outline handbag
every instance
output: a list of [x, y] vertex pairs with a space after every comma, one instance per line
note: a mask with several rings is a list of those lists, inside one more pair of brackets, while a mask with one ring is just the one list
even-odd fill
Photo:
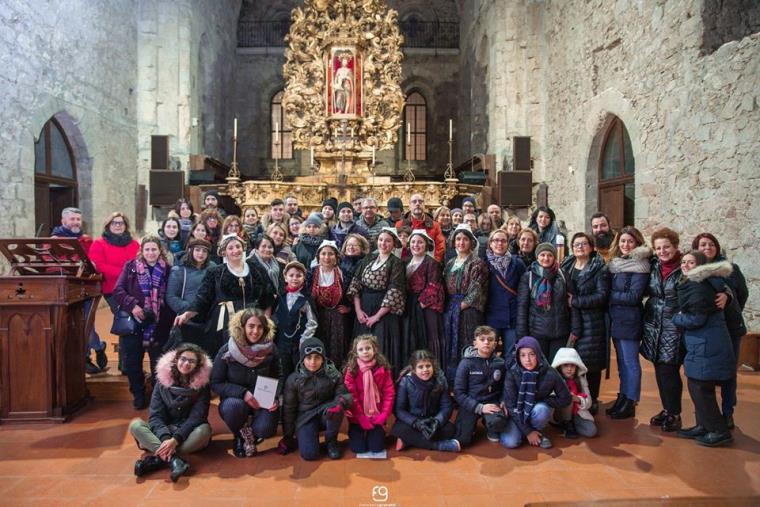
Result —
[[114, 335], [121, 336], [134, 335], [139, 333], [141, 328], [138, 322], [131, 313], [121, 309], [118, 309], [114, 317], [110, 332]]

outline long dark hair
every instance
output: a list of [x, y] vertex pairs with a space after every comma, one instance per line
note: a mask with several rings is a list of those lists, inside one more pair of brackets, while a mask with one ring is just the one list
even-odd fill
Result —
[[[175, 354], [172, 361], [171, 370], [172, 377], [176, 385], [181, 385], [185, 387], [190, 383], [193, 378], [200, 370], [203, 367], [206, 356], [205, 352], [199, 346], [192, 343], [181, 343], [175, 350]], [[191, 352], [196, 355], [197, 362], [191, 373], [187, 375], [183, 375], [177, 368], [177, 361], [183, 352]]]
[[433, 367], [433, 373], [432, 378], [436, 379], [439, 373], [439, 367], [435, 355], [430, 351], [426, 349], [420, 349], [413, 352], [410, 357], [408, 365], [399, 373], [398, 381], [411, 372], [413, 375], [417, 365], [421, 362], [426, 361], [431, 363]]

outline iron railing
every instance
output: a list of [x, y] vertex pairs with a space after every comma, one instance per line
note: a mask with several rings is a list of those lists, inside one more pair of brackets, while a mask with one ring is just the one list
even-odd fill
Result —
[[[412, 20], [400, 22], [400, 29], [404, 37], [404, 47], [411, 48], [439, 48], [454, 49], [459, 47], [459, 22], [421, 22]], [[238, 47], [246, 48], [251, 47], [285, 47], [284, 39], [289, 30], [290, 21], [248, 21], [238, 23]]]

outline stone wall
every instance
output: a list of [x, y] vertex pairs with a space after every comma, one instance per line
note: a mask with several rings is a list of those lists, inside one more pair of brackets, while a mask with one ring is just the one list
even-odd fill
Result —
[[98, 232], [106, 214], [115, 209], [122, 209], [131, 214], [134, 208], [135, 164], [137, 157], [135, 92], [137, 72], [136, 1], [94, 2], [87, 0], [62, 0], [54, 2], [0, 2], [0, 105], [0, 151], [3, 155], [0, 170], [0, 236], [32, 236], [35, 231], [34, 162], [34, 143], [45, 123], [56, 114], [72, 144], [78, 167], [80, 202], [89, 230]]

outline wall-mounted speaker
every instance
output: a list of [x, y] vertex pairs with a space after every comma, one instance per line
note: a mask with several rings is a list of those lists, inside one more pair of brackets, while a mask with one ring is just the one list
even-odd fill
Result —
[[497, 194], [498, 204], [502, 207], [530, 207], [532, 204], [532, 171], [503, 171], [498, 173], [498, 190]]
[[166, 135], [153, 135], [151, 138], [151, 169], [156, 169], [165, 170], [169, 169], [169, 137]]
[[150, 206], [173, 206], [179, 198], [184, 197], [184, 191], [185, 175], [184, 171], [156, 170], [151, 169], [150, 172], [149, 184]]
[[532, 169], [531, 164], [531, 138], [528, 136], [513, 136], [513, 165], [512, 167], [514, 171], [529, 171]]

